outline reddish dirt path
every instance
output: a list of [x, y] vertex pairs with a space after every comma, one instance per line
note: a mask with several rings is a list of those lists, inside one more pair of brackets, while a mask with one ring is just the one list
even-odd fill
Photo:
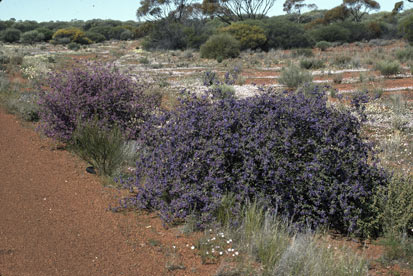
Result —
[[21, 126], [14, 116], [6, 114], [0, 109], [0, 276], [86, 275], [165, 275], [164, 255], [148, 247], [143, 247], [138, 250], [128, 243], [124, 231], [130, 222], [130, 218], [107, 211], [113, 193], [99, 183], [98, 178], [86, 173], [82, 164], [68, 152], [53, 150], [49, 141], [42, 139], [33, 130]]

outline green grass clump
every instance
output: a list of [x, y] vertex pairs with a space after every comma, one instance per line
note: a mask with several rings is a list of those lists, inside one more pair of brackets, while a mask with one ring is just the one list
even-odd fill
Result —
[[233, 86], [225, 84], [216, 84], [212, 85], [210, 90], [209, 90], [214, 98], [218, 99], [222, 99], [231, 98], [235, 96], [235, 90]]
[[308, 48], [298, 48], [294, 50], [292, 50], [291, 55], [293, 58], [302, 56], [306, 57], [310, 57], [314, 56], [312, 49]]
[[394, 175], [391, 180], [388, 186], [385, 190], [381, 190], [378, 195], [378, 199], [382, 210], [380, 217], [381, 220], [386, 232], [393, 232], [407, 233], [413, 237], [413, 177], [405, 177], [398, 175]]
[[313, 59], [302, 59], [300, 62], [300, 67], [304, 69], [319, 69], [324, 67], [324, 61], [319, 59], [311, 58]]
[[352, 58], [348, 56], [342, 55], [338, 56], [336, 56], [333, 61], [333, 65], [335, 65], [339, 67], [339, 68], [343, 68], [347, 67], [350, 63]]
[[389, 76], [398, 74], [401, 70], [401, 66], [399, 62], [395, 61], [381, 61], [377, 63], [375, 68], [384, 76]]
[[413, 47], [410, 46], [403, 49], [397, 50], [395, 53], [396, 56], [398, 60], [400, 60], [402, 62], [413, 60]]
[[384, 246], [384, 253], [381, 259], [382, 262], [387, 265], [390, 264], [398, 264], [409, 267], [411, 269], [413, 269], [413, 238], [405, 234], [395, 233], [389, 233], [384, 237], [385, 238], [378, 243]]
[[321, 49], [319, 50], [324, 51], [331, 47], [331, 43], [326, 41], [320, 41], [316, 43], [315, 47]]
[[[242, 219], [239, 227], [234, 227], [230, 225], [226, 224], [225, 242], [230, 241], [232, 250], [239, 251], [238, 263], [237, 267], [232, 267], [227, 270], [221, 269], [217, 275], [302, 275], [308, 276], [317, 275], [367, 275], [368, 267], [367, 261], [353, 252], [343, 248], [334, 248], [323, 243], [319, 240], [317, 235], [311, 232], [298, 232], [291, 227], [288, 222], [282, 220], [275, 215], [267, 212], [257, 203], [247, 204], [242, 214]], [[244, 266], [249, 263], [256, 263], [247, 269]], [[205, 250], [212, 248], [204, 243]], [[237, 271], [237, 274], [228, 274], [230, 271]], [[222, 233], [221, 237], [225, 237]]]
[[301, 85], [308, 82], [311, 82], [313, 78], [312, 77], [311, 73], [307, 71], [301, 69], [295, 65], [291, 64], [291, 65], [287, 67], [282, 69], [281, 74], [278, 80], [279, 83], [285, 85], [290, 88], [296, 88]]
[[126, 158], [124, 139], [120, 130], [116, 127], [109, 130], [102, 128], [95, 119], [94, 121], [79, 124], [75, 131], [71, 142], [71, 146], [76, 153], [83, 159], [89, 163], [98, 170], [99, 175], [113, 176], [114, 174], [118, 172]]
[[37, 103], [38, 99], [37, 93], [33, 92], [25, 92], [21, 93], [17, 92], [13, 92], [15, 93], [10, 94], [8, 98], [5, 100], [5, 104], [7, 111], [18, 116], [24, 120], [32, 122], [37, 122], [39, 119], [39, 107]]

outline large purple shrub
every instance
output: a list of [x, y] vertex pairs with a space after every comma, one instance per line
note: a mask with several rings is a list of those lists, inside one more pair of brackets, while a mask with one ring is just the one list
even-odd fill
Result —
[[117, 125], [127, 138], [133, 138], [137, 136], [141, 125], [149, 116], [157, 102], [151, 97], [144, 93], [147, 86], [144, 82], [133, 80], [130, 76], [121, 73], [113, 66], [94, 63], [81, 63], [77, 67], [49, 75], [46, 85], [50, 88], [41, 94], [39, 103], [40, 107], [40, 116], [42, 123], [42, 128], [46, 135], [65, 141], [70, 140], [78, 122], [85, 122], [96, 119], [102, 127], [109, 128]]
[[200, 98], [192, 97], [186, 98], [178, 109], [154, 118], [142, 130], [142, 153], [137, 164], [137, 173], [133, 184], [139, 191], [136, 196], [125, 201], [125, 205], [135, 205], [139, 207], [159, 210], [162, 217], [166, 222], [182, 219], [191, 214], [198, 214], [201, 226], [213, 219], [224, 195], [229, 194], [236, 195], [237, 202], [232, 211], [236, 213], [240, 205], [247, 200], [257, 199], [271, 209], [289, 217], [300, 226], [316, 227], [320, 225], [327, 225], [343, 232], [363, 231], [375, 214], [369, 207], [374, 190], [379, 186], [387, 184], [386, 175], [374, 165], [371, 146], [364, 142], [360, 134], [360, 122], [348, 112], [340, 111], [327, 106], [325, 95], [315, 90], [311, 98], [302, 94], [278, 94], [268, 93], [245, 99], [227, 99], [212, 101], [207, 97]]

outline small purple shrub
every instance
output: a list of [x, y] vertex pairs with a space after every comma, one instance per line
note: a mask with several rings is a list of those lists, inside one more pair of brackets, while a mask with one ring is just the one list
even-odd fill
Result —
[[69, 141], [79, 121], [88, 122], [92, 120], [97, 120], [100, 126], [111, 129], [115, 124], [125, 134], [126, 138], [137, 138], [141, 124], [149, 117], [152, 110], [159, 103], [153, 98], [144, 93], [148, 86], [140, 81], [134, 81], [130, 76], [120, 73], [114, 66], [89, 63], [85, 64], [81, 63], [78, 67], [50, 75], [45, 84], [51, 89], [41, 93], [39, 102], [40, 108], [40, 118], [42, 122], [42, 129], [46, 135], [64, 141]]
[[325, 96], [316, 89], [310, 98], [301, 93], [280, 95], [268, 92], [246, 99], [231, 98], [213, 101], [206, 97], [198, 98], [191, 96], [184, 99], [178, 109], [153, 118], [142, 130], [141, 140], [143, 150], [137, 165], [136, 179], [130, 184], [139, 190], [135, 197], [125, 200], [124, 205], [159, 210], [164, 222], [171, 222], [185, 218], [191, 214], [198, 214], [201, 227], [211, 223], [224, 195], [233, 194], [236, 200], [231, 211], [237, 214], [241, 205], [247, 200], [259, 200], [268, 208], [291, 218], [300, 227], [327, 225], [342, 232], [366, 235], [372, 228], [366, 227], [376, 214], [370, 207], [374, 190], [387, 183], [387, 175], [374, 165], [374, 156], [371, 145], [363, 141], [360, 132], [360, 122], [348, 112], [340, 111], [327, 106]]

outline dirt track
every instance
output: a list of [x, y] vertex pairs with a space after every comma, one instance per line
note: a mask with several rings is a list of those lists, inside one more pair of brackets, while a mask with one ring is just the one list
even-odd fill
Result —
[[0, 276], [86, 275], [165, 275], [164, 263], [160, 254], [148, 247], [137, 249], [129, 244], [123, 232], [128, 223], [128, 217], [106, 211], [113, 195], [98, 182], [98, 177], [86, 174], [83, 164], [69, 153], [64, 151], [53, 149], [52, 144], [47, 139], [43, 139], [31, 129], [22, 127], [15, 117], [0, 110]]

